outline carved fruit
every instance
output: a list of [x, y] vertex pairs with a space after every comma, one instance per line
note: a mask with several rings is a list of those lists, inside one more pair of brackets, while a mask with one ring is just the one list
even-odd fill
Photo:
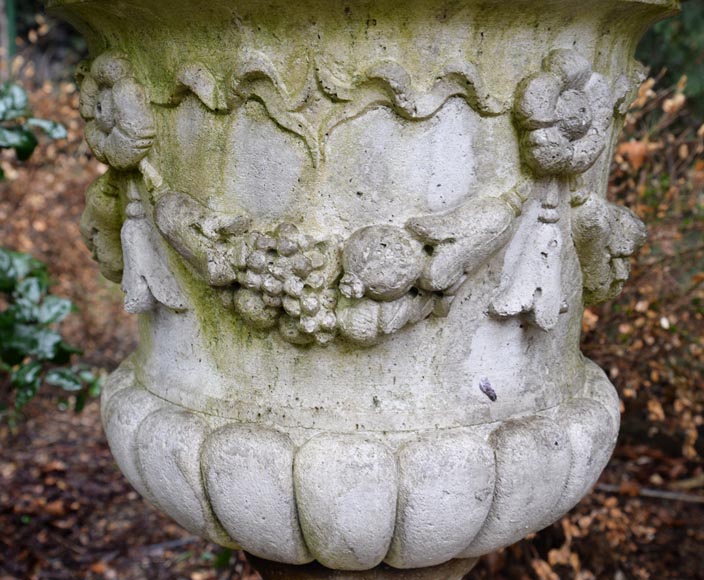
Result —
[[617, 206], [598, 196], [591, 195], [572, 209], [572, 227], [573, 237], [583, 272], [583, 283], [584, 297], [586, 304], [596, 304], [613, 298], [619, 294], [630, 272], [630, 258], [645, 242], [647, 233], [644, 225], [637, 216], [625, 207]]
[[516, 215], [516, 210], [506, 199], [488, 197], [473, 200], [447, 213], [422, 216], [409, 220], [406, 227], [422, 241], [433, 247], [432, 255], [423, 269], [418, 284], [420, 288], [430, 291], [444, 291], [456, 285], [465, 274], [470, 274], [475, 271], [509, 241]]
[[363, 284], [367, 296], [374, 299], [387, 301], [396, 299], [408, 292], [420, 275], [424, 262], [421, 242], [413, 239], [402, 229], [386, 225], [375, 225], [356, 230], [348, 240], [343, 251], [343, 264], [346, 274], [354, 276]]
[[238, 313], [252, 326], [259, 329], [265, 329], [273, 327], [276, 323], [280, 312], [276, 309], [266, 305], [259, 293], [249, 289], [242, 288], [235, 292], [234, 301], [235, 307]]

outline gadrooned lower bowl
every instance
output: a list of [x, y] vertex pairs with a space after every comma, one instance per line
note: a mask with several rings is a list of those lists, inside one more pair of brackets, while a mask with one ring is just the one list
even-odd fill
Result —
[[187, 529], [224, 546], [239, 547], [263, 559], [290, 564], [304, 564], [316, 560], [327, 567], [342, 570], [366, 570], [385, 562], [395, 568], [417, 568], [436, 565], [458, 558], [474, 558], [507, 546], [551, 523], [574, 506], [594, 484], [613, 451], [619, 427], [619, 397], [601, 369], [586, 359], [585, 382], [578, 396], [549, 410], [494, 423], [465, 428], [392, 433], [382, 432], [335, 433], [303, 428], [294, 433], [253, 424], [244, 424], [176, 406], [156, 396], [135, 379], [133, 361], [127, 360], [109, 379], [102, 398], [103, 423], [113, 453], [121, 469], [137, 491]]

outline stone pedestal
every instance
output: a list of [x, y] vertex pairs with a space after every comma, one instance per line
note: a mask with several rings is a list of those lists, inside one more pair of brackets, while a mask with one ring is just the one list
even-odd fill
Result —
[[469, 573], [476, 563], [477, 559], [461, 560], [453, 560], [439, 566], [402, 570], [396, 569], [386, 565], [382, 565], [370, 571], [354, 572], [334, 571], [316, 564], [312, 564], [301, 566], [286, 565], [264, 560], [248, 555], [248, 560], [257, 569], [264, 580], [462, 580]]
[[78, 26], [88, 40], [92, 58], [78, 70], [88, 144], [109, 170], [90, 187], [81, 229], [105, 276], [123, 285], [126, 309], [140, 316], [141, 346], [109, 379], [102, 398], [103, 423], [116, 460], [137, 491], [191, 532], [278, 564], [259, 564], [269, 578], [460, 578], [470, 561], [543, 528], [572, 508], [596, 481], [612, 452], [619, 426], [619, 399], [605, 374], [578, 351], [583, 305], [613, 298], [628, 276], [629, 258], [644, 240], [645, 228], [633, 213], [604, 200], [613, 143], [643, 73], [631, 54], [645, 27], [676, 9], [676, 0], [357, 0], [207, 0], [48, 0], [51, 10]]

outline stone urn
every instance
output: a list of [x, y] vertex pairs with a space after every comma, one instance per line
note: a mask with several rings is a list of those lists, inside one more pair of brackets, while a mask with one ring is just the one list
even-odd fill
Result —
[[547, 526], [572, 508], [592, 487], [613, 451], [619, 427], [619, 398], [604, 373], [578, 350], [583, 306], [615, 297], [629, 274], [629, 259], [646, 236], [635, 214], [604, 199], [613, 144], [642, 73], [632, 54], [646, 26], [676, 10], [676, 0], [302, 0], [47, 0], [52, 12], [74, 24], [88, 40], [92, 59], [77, 70], [87, 142], [109, 170], [89, 188], [81, 230], [105, 277], [123, 286], [126, 310], [140, 315], [140, 348], [110, 377], [102, 397], [103, 424], [116, 461], [135, 489], [185, 528], [221, 545], [247, 550], [266, 579], [460, 580], [480, 557]]

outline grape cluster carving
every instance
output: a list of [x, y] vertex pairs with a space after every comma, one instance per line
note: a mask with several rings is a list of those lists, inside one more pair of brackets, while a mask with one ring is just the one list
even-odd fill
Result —
[[283, 223], [270, 233], [251, 232], [237, 238], [233, 242], [232, 258], [236, 273], [237, 288], [233, 296], [233, 306], [246, 322], [255, 328], [268, 329], [278, 325], [282, 337], [289, 342], [296, 344], [318, 343], [325, 344], [334, 339], [337, 322], [335, 311], [337, 304], [337, 292], [333, 287], [340, 274], [340, 243], [334, 240], [317, 241], [309, 235], [301, 233], [294, 224]]

